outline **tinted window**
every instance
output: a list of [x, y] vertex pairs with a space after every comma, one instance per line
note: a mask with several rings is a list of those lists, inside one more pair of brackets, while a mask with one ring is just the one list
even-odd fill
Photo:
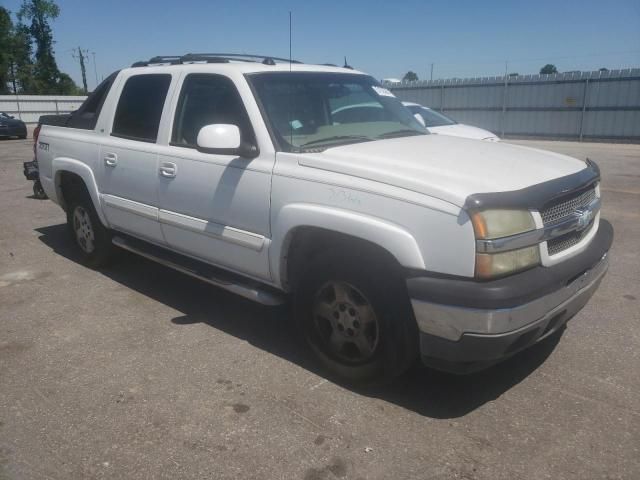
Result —
[[130, 77], [127, 81], [122, 91], [117, 108], [111, 135], [149, 142], [156, 142], [162, 112], [166, 96], [171, 80], [171, 74], [149, 74]]
[[217, 75], [205, 74], [190, 74], [184, 81], [176, 113], [172, 137], [172, 145], [195, 147], [198, 133], [203, 126], [214, 124], [233, 124], [239, 127], [244, 140], [253, 141], [253, 135], [243, 103], [232, 81], [226, 77]]

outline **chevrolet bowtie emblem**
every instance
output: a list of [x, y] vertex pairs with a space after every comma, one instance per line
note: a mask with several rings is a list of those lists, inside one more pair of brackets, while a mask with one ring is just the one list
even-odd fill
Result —
[[579, 231], [583, 230], [588, 227], [593, 219], [594, 213], [592, 209], [588, 208], [584, 209], [580, 209], [575, 212], [578, 220], [576, 229]]

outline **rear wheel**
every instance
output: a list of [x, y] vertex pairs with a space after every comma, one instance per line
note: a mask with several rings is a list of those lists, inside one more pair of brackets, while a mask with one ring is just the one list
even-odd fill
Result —
[[67, 209], [67, 223], [71, 236], [81, 252], [83, 263], [94, 268], [106, 265], [112, 259], [115, 248], [111, 242], [112, 236], [109, 230], [102, 224], [88, 195], [84, 192], [77, 195], [74, 195]]
[[361, 385], [385, 383], [404, 372], [417, 357], [418, 345], [417, 328], [409, 307], [408, 297], [403, 283], [394, 266], [377, 258], [368, 258], [336, 252], [328, 252], [318, 256], [305, 270], [294, 295], [294, 313], [296, 321], [305, 341], [317, 360], [334, 376], [341, 381]]
[[39, 199], [46, 199], [48, 198], [44, 190], [40, 181], [36, 180], [33, 185], [33, 192], [34, 198]]

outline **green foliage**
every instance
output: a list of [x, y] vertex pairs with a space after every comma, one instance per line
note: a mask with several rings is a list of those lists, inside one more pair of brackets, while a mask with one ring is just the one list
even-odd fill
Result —
[[403, 81], [410, 82], [417, 81], [419, 80], [418, 76], [415, 72], [411, 71], [409, 71], [404, 75], [403, 80]]
[[20, 22], [30, 22], [29, 31], [36, 45], [35, 59], [34, 78], [37, 90], [41, 93], [45, 94], [54, 93], [58, 86], [60, 73], [56, 64], [53, 52], [53, 38], [49, 21], [58, 17], [60, 11], [57, 5], [51, 0], [24, 0], [22, 5], [18, 13], [18, 18]]
[[[53, 0], [24, 0], [17, 16], [18, 22], [14, 25], [8, 11], [0, 6], [0, 93], [47, 94], [77, 94], [79, 89], [68, 75], [60, 72], [57, 66], [53, 51], [53, 36], [49, 22], [59, 16], [60, 10]], [[35, 45], [35, 55], [33, 49]]]
[[12, 23], [9, 12], [4, 7], [0, 7], [0, 94], [5, 94], [9, 93], [9, 87], [10, 75], [9, 75], [11, 60], [11, 45], [10, 45], [12, 37]]
[[558, 73], [558, 71], [555, 65], [551, 64], [547, 64], [540, 69], [540, 74], [554, 74]]
[[69, 75], [60, 72], [57, 84], [55, 93], [62, 95], [85, 95], [87, 94], [84, 89], [76, 85]]

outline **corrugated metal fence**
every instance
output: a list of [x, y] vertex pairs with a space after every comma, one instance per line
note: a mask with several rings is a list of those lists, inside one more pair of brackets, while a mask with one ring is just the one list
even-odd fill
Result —
[[580, 72], [549, 75], [536, 75], [439, 80], [386, 85], [402, 100], [415, 102], [443, 112], [460, 122], [488, 129], [502, 136], [563, 138], [572, 139], [606, 139], [628, 141], [640, 141], [640, 68], [602, 72]]
[[53, 96], [31, 95], [0, 95], [0, 112], [5, 112], [28, 123], [36, 123], [41, 115], [52, 114], [59, 114], [68, 113], [77, 109], [86, 98], [85, 96]]

